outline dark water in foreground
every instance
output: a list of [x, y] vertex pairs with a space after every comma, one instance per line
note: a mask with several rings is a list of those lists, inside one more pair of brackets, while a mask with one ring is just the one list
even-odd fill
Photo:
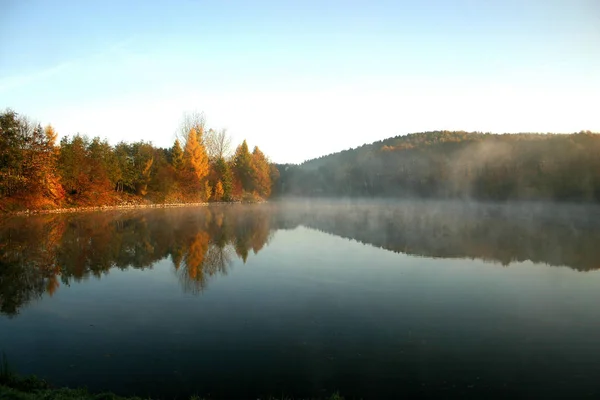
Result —
[[598, 398], [600, 389], [600, 209], [591, 207], [525, 205], [512, 207], [450, 203], [295, 203], [115, 212], [12, 218], [0, 221], [0, 347], [18, 372], [43, 376], [55, 384], [166, 398], [182, 398], [194, 394], [220, 398], [255, 398], [268, 395], [323, 396], [338, 390], [347, 398], [449, 397]]

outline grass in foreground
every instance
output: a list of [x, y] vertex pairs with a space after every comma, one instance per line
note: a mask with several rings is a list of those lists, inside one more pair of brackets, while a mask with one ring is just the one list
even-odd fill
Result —
[[[86, 389], [52, 388], [48, 382], [35, 376], [30, 376], [22, 377], [12, 371], [8, 363], [6, 356], [3, 354], [0, 364], [0, 399], [5, 400], [150, 400], [149, 398], [131, 397], [125, 397], [116, 395], [112, 393], [103, 393], [95, 394], [89, 393]], [[337, 392], [328, 397], [326, 400], [345, 400]], [[292, 397], [268, 397], [267, 400], [299, 400]], [[208, 400], [210, 399], [195, 395], [190, 397], [190, 400]]]

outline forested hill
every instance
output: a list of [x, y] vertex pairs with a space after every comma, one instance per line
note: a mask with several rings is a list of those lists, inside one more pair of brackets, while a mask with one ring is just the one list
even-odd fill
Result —
[[508, 200], [515, 199], [578, 201], [600, 201], [600, 134], [587, 131], [573, 134], [539, 134], [535, 133], [501, 134], [455, 131], [435, 131], [398, 136], [307, 161], [300, 165], [277, 165], [281, 175], [274, 190], [279, 195], [302, 196], [356, 196], [462, 198], [486, 200]]

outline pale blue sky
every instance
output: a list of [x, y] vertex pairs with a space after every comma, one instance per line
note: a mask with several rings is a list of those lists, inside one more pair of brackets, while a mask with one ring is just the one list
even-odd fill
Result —
[[295, 162], [399, 134], [438, 129], [457, 129], [499, 132], [538, 131], [570, 132], [585, 129], [600, 131], [600, 2], [596, 0], [542, 0], [284, 1], [102, 1], [0, 0], [0, 108], [10, 107], [45, 124], [52, 123], [62, 136], [80, 133], [106, 138], [114, 144], [120, 140], [151, 140], [156, 146], [171, 146], [183, 111], [205, 111], [209, 127], [227, 128], [237, 143], [246, 137], [250, 146], [258, 145], [276, 162]]

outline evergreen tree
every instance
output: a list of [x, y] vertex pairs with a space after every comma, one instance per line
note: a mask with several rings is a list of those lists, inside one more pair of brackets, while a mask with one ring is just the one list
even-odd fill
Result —
[[253, 178], [252, 157], [249, 151], [248, 146], [245, 139], [239, 147], [236, 150], [233, 161], [234, 167], [234, 172], [237, 178], [241, 184], [243, 190], [248, 192], [252, 192], [254, 188], [253, 185]]
[[0, 115], [0, 180], [1, 194], [5, 196], [11, 196], [23, 190], [25, 181], [22, 172], [23, 160], [24, 154], [22, 150], [25, 145], [26, 138], [22, 121], [17, 113], [11, 110], [7, 110]]
[[117, 174], [116, 179], [116, 190], [120, 192], [126, 191], [131, 192], [135, 192], [134, 180], [135, 182], [135, 174], [134, 170], [132, 145], [120, 141], [114, 148], [114, 154]]
[[[232, 160], [226, 160], [230, 139], [225, 130], [205, 130], [203, 114], [192, 114], [184, 126], [191, 126], [187, 133], [184, 147], [178, 139], [170, 149], [155, 148], [151, 143], [119, 143], [114, 147], [97, 137], [91, 140], [78, 134], [60, 139], [60, 146], [56, 146], [58, 134], [50, 124], [44, 128], [34, 124], [10, 110], [0, 113], [0, 200], [9, 197], [18, 198], [23, 206], [39, 207], [48, 204], [47, 199], [56, 203], [68, 192], [69, 201], [75, 204], [88, 205], [113, 204], [124, 197], [115, 196], [114, 192], [126, 192], [143, 196], [150, 195], [152, 200], [169, 201], [188, 201], [201, 199], [230, 200], [246, 191], [267, 196], [270, 189], [269, 177], [273, 169], [264, 155], [257, 147], [251, 155], [245, 140], [238, 148]], [[212, 158], [208, 158], [206, 146], [210, 147]]]
[[131, 144], [134, 178], [134, 185], [137, 194], [146, 195], [147, 193], [147, 188], [151, 178], [152, 168], [154, 161], [154, 149], [151, 144], [142, 141]]
[[176, 170], [180, 170], [183, 164], [183, 151], [181, 147], [180, 143], [178, 139], [176, 139], [173, 146], [171, 150], [171, 164], [175, 169]]
[[219, 158], [216, 162], [214, 167], [217, 178], [217, 182], [221, 184], [223, 192], [220, 198], [224, 201], [230, 201], [232, 194], [232, 178], [230, 169], [228, 164], [223, 158]]
[[112, 159], [112, 149], [106, 141], [102, 142], [99, 137], [94, 137], [88, 147], [87, 156], [87, 174], [91, 185], [95, 187], [95, 191], [109, 191], [113, 186], [109, 176], [109, 167], [111, 170], [115, 163]]
[[64, 137], [61, 141], [59, 155], [59, 175], [63, 186], [68, 193], [73, 194], [80, 194], [87, 189], [88, 172], [86, 171], [87, 163], [87, 149], [89, 141], [78, 134], [71, 138]]

